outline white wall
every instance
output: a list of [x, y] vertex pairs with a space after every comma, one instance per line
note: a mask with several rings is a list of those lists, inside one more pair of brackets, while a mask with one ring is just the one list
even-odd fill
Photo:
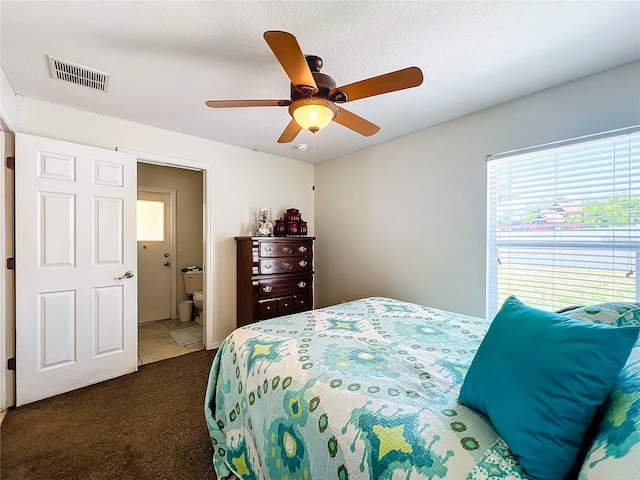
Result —
[[486, 157], [491, 154], [624, 127], [640, 123], [640, 62], [636, 62], [562, 85], [317, 165], [315, 227], [317, 238], [315, 256], [316, 275], [315, 290], [317, 307], [368, 296], [383, 295], [448, 310], [479, 316], [485, 316], [486, 212]]
[[15, 93], [2, 66], [0, 64], [0, 120], [2, 120], [9, 130], [13, 131], [15, 130], [14, 126], [15, 122], [14, 120], [15, 110]]
[[307, 163], [231, 146], [203, 139], [74, 109], [24, 97], [18, 96], [16, 103], [16, 124], [19, 132], [111, 149], [118, 147], [212, 164], [213, 196], [211, 208], [213, 261], [207, 268], [213, 268], [213, 286], [207, 289], [213, 293], [213, 328], [207, 324], [207, 335], [215, 343], [222, 341], [236, 326], [236, 257], [234, 236], [252, 234], [255, 208], [270, 205], [274, 214], [294, 206], [302, 211], [312, 234], [314, 223], [314, 203], [312, 187], [314, 165]]

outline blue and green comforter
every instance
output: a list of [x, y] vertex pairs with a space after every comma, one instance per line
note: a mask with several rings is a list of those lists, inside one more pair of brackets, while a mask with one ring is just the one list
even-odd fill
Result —
[[231, 471], [243, 480], [264, 479], [310, 480], [349, 479], [450, 479], [527, 478], [486, 418], [457, 402], [459, 390], [472, 359], [489, 325], [485, 320], [386, 298], [369, 298], [257, 323], [235, 330], [221, 345], [211, 369], [205, 404], [206, 419], [215, 451], [213, 462], [219, 478], [225, 478]]

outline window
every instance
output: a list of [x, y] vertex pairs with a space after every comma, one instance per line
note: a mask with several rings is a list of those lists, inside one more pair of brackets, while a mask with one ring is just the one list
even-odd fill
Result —
[[160, 201], [137, 200], [137, 241], [164, 241], [164, 202]]
[[488, 162], [487, 318], [493, 318], [503, 301], [512, 293], [531, 306], [552, 310], [572, 305], [586, 305], [608, 301], [640, 301], [640, 282], [638, 272], [640, 265], [640, 126], [604, 134], [523, 150], [490, 156]]

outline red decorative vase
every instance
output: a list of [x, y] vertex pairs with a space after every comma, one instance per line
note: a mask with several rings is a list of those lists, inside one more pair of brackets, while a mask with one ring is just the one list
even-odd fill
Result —
[[301, 217], [298, 209], [290, 208], [292, 209], [287, 209], [284, 215], [284, 218], [285, 222], [295, 222], [300, 221]]
[[279, 219], [275, 221], [274, 231], [274, 236], [278, 237], [282, 237], [286, 236], [286, 227], [285, 222], [283, 219]]
[[302, 220], [299, 223], [299, 235], [302, 236], [307, 236], [308, 232], [307, 226], [307, 222]]
[[286, 227], [287, 235], [295, 236], [299, 235], [299, 222], [295, 221], [288, 221]]

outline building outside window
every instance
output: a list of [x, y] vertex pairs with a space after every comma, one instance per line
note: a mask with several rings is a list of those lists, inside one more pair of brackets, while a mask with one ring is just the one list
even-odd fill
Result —
[[513, 294], [529, 305], [549, 310], [555, 310], [574, 305], [586, 305], [614, 301], [640, 302], [640, 175], [640, 126], [523, 150], [493, 155], [488, 158], [487, 318], [493, 318], [506, 298]]

